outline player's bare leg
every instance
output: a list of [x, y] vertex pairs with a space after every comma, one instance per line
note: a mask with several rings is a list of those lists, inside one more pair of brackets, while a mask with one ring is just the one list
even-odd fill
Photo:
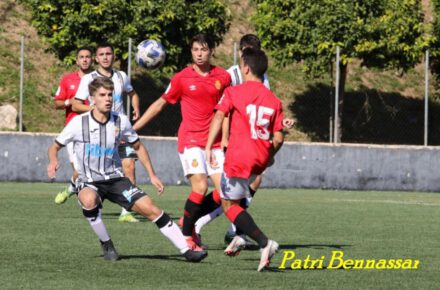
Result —
[[[135, 167], [135, 159], [131, 158], [125, 158], [121, 160], [122, 164], [123, 171], [125, 176], [130, 180], [132, 184], [136, 184]], [[125, 209], [121, 207], [121, 212], [118, 220], [121, 222], [139, 222], [139, 220], [135, 218], [133, 214]]]

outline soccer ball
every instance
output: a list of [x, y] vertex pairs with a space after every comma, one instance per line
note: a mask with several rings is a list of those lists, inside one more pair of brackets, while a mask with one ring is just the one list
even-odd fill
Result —
[[158, 42], [154, 40], [147, 39], [138, 44], [137, 49], [136, 47], [135, 61], [141, 66], [148, 69], [156, 69], [163, 65], [165, 59], [166, 53], [164, 47]]

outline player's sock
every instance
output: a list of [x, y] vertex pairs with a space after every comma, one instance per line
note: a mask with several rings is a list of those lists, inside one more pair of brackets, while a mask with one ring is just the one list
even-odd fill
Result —
[[251, 197], [252, 198], [253, 198], [256, 192], [256, 190], [252, 189], [249, 185], [249, 190]]
[[223, 210], [221, 206], [219, 206], [213, 211], [199, 218], [195, 224], [195, 232], [198, 234], [200, 234], [202, 228], [208, 224], [223, 213]]
[[121, 211], [120, 215], [122, 216], [123, 215], [130, 214], [130, 212], [125, 209], [126, 208], [121, 207]]
[[215, 189], [214, 190], [204, 197], [202, 204], [202, 209], [201, 216], [207, 215], [208, 214], [214, 211], [219, 207], [220, 207], [221, 203], [220, 193]]
[[154, 220], [153, 221], [158, 227], [163, 235], [167, 237], [182, 254], [189, 250], [187, 243], [182, 233], [178, 227], [165, 212], [162, 211], [161, 215]]
[[70, 183], [68, 189], [70, 195], [75, 194], [79, 193], [78, 192], [78, 189], [75, 182], [72, 177], [70, 181]]
[[110, 238], [110, 237], [103, 222], [101, 215], [101, 210], [99, 206], [94, 207], [96, 208], [91, 209], [87, 209], [83, 208], [83, 215], [85, 216], [93, 230], [98, 237], [101, 242], [105, 242], [111, 239]]
[[186, 202], [184, 210], [184, 216], [182, 232], [184, 236], [190, 237], [193, 233], [194, 225], [197, 220], [201, 215], [202, 205], [204, 195], [195, 192], [191, 192]]
[[233, 222], [240, 231], [250, 237], [257, 242], [260, 248], [264, 248], [267, 245], [268, 239], [255, 223], [251, 216], [244, 209], [237, 205], [233, 205], [235, 206], [230, 207], [226, 214], [230, 221]]

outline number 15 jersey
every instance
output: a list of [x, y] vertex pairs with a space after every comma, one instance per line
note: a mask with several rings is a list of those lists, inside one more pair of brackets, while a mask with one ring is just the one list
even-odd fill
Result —
[[270, 90], [265, 87], [263, 83], [255, 81], [249, 81], [245, 83], [225, 89], [223, 96], [215, 108], [223, 112], [230, 116], [230, 134], [228, 148], [225, 157], [224, 170], [228, 177], [248, 178], [253, 174], [261, 174], [265, 169], [269, 161], [271, 144], [271, 138], [274, 132], [281, 131], [283, 128], [282, 122], [283, 118], [282, 103]]

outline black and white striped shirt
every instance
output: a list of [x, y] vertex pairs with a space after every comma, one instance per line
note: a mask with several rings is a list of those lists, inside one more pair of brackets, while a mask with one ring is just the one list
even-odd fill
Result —
[[80, 182], [90, 182], [99, 181], [122, 177], [124, 176], [122, 170], [121, 161], [118, 154], [118, 146], [121, 140], [130, 143], [135, 143], [139, 138], [137, 134], [132, 128], [128, 118], [124, 115], [119, 114], [115, 112], [111, 112], [109, 118], [106, 123], [101, 123], [94, 119], [91, 111], [77, 116], [72, 119], [55, 140], [59, 145], [64, 146], [73, 141], [75, 156], [74, 165], [78, 172]]
[[[240, 69], [239, 65], [232, 65], [227, 71], [230, 75], [232, 80], [231, 82], [231, 86], [233, 86], [241, 84], [244, 82]], [[270, 88], [270, 86], [267, 74], [266, 72], [263, 76], [263, 83], [269, 90]]]

